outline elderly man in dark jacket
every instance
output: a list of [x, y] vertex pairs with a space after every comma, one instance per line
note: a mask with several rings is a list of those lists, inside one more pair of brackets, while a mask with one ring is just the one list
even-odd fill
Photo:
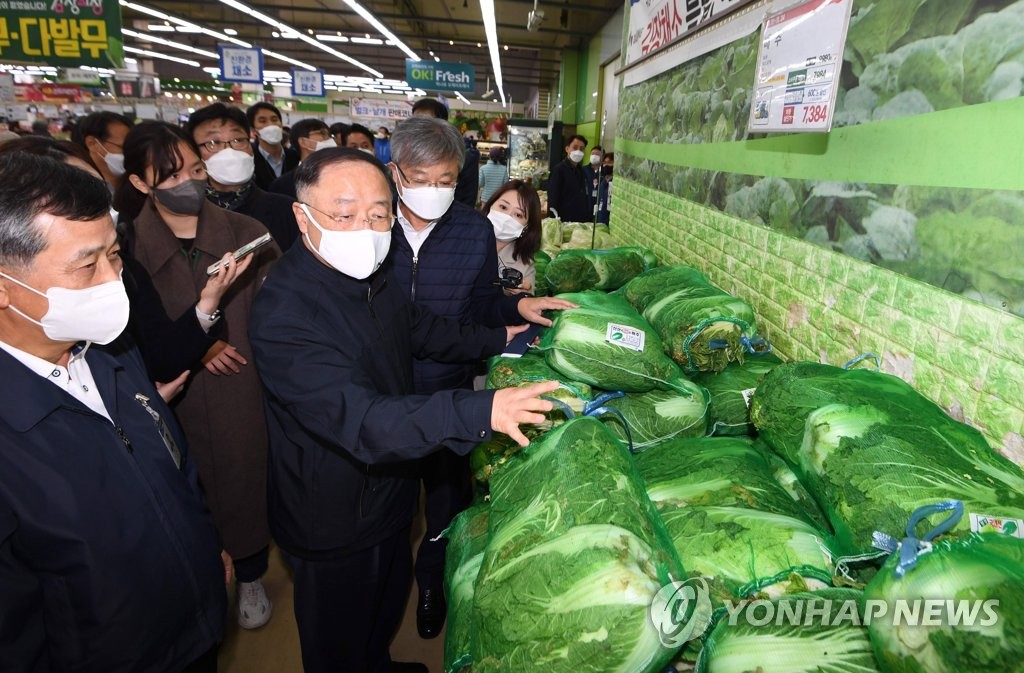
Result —
[[[396, 280], [409, 299], [439, 315], [467, 324], [473, 322], [490, 327], [527, 321], [547, 325], [551, 322], [541, 315], [542, 310], [571, 308], [573, 304], [560, 299], [525, 295], [506, 296], [498, 282], [497, 248], [492, 224], [485, 216], [454, 199], [454, 187], [464, 160], [464, 144], [457, 130], [449, 122], [416, 114], [398, 125], [392, 136], [391, 175], [399, 193], [398, 224], [392, 231], [392, 264]], [[429, 457], [422, 464], [426, 498], [427, 532], [417, 554], [416, 574], [419, 593], [417, 628], [424, 639], [437, 636], [445, 620], [446, 608], [443, 592], [443, 576], [446, 541], [440, 535], [457, 513], [468, 505], [471, 493], [468, 461], [444, 450]], [[414, 367], [415, 392], [427, 394], [450, 388], [471, 388], [475, 362], [442, 362], [432, 357], [418, 357]]]
[[121, 333], [128, 319], [128, 300], [119, 276], [121, 270], [106, 184], [83, 171], [50, 158], [14, 153], [0, 157], [0, 381], [0, 604], [0, 670], [21, 672], [148, 673], [216, 671], [216, 645], [222, 635], [226, 608], [225, 577], [216, 530], [200, 498], [195, 471], [175, 419], [149, 382], [137, 350], [127, 345], [104, 347]]
[[253, 306], [250, 337], [265, 392], [270, 440], [269, 511], [272, 531], [295, 573], [295, 605], [305, 673], [345, 671], [372, 673], [427, 669], [390, 663], [387, 649], [403, 615], [410, 579], [409, 529], [418, 501], [418, 477], [414, 461], [444, 446], [463, 455], [498, 430], [526, 445], [518, 423], [538, 423], [551, 404], [537, 397], [558, 387], [553, 382], [496, 391], [449, 390], [423, 396], [413, 394], [413, 355], [465, 362], [499, 352], [520, 328], [484, 328], [445, 320], [408, 301], [404, 291], [380, 265], [389, 253], [393, 218], [391, 190], [381, 166], [374, 157], [357, 150], [338, 148], [317, 151], [300, 166], [295, 176], [299, 199], [294, 208], [303, 239], [280, 260], [268, 277]]

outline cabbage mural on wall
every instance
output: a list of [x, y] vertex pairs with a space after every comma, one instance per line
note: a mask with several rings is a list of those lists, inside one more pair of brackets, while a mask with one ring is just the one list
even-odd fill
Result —
[[[716, 208], [731, 215], [879, 265], [985, 303], [1024, 316], [1024, 267], [1012, 250], [1024, 252], [1024, 193], [905, 185], [831, 182], [752, 175], [679, 167], [626, 155], [619, 161], [619, 174], [657, 189]], [[859, 125], [1018, 97], [1024, 93], [1024, 0], [855, 0], [834, 119], [834, 128]], [[619, 136], [636, 141], [673, 144], [704, 144], [762, 138], [746, 131], [760, 35], [759, 31], [640, 84], [623, 89], [620, 97]], [[650, 100], [664, 101], [664, 105], [650, 106]]]

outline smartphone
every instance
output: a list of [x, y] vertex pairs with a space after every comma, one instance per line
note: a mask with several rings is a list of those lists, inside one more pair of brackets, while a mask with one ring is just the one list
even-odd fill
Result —
[[503, 357], [517, 358], [523, 356], [529, 349], [532, 343], [540, 333], [542, 329], [541, 325], [532, 324], [529, 328], [523, 332], [515, 336], [511, 342], [506, 347], [504, 351], [501, 355]]
[[[261, 248], [272, 241], [271, 234], [267, 233], [241, 247], [233, 253], [234, 260], [237, 262]], [[219, 261], [207, 267], [207, 275], [211, 276], [217, 274], [221, 267], [221, 262]]]

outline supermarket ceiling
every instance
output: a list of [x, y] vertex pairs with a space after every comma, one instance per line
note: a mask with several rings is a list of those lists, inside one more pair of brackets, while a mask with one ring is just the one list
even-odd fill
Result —
[[[486, 0], [121, 0], [126, 46], [199, 62], [203, 68], [216, 67], [217, 44], [224, 43], [223, 35], [265, 49], [264, 69], [289, 72], [299, 62], [323, 69], [328, 76], [376, 77], [370, 71], [378, 71], [387, 80], [406, 80], [405, 61], [413, 53], [422, 60], [469, 63], [475, 67], [476, 86], [469, 98], [482, 98], [490, 77], [492, 90], [497, 91], [481, 6], [490, 3]], [[493, 0], [497, 41], [504, 94], [515, 102], [523, 102], [533, 89], [556, 89], [562, 52], [588, 43], [623, 4], [620, 0], [549, 0], [535, 3], [544, 17], [534, 19], [534, 31], [527, 28], [535, 0]], [[205, 78], [195, 67], [158, 58], [153, 63], [160, 77]], [[186, 44], [204, 53], [189, 52], [166, 43]], [[192, 23], [208, 32], [197, 32], [185, 24]]]

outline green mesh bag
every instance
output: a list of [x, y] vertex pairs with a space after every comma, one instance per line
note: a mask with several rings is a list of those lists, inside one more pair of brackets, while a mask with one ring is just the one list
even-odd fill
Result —
[[[871, 553], [873, 532], [899, 530], [917, 508], [949, 499], [961, 500], [971, 515], [1024, 520], [1024, 471], [991, 449], [979, 431], [956, 421], [898, 377], [864, 369], [845, 369], [809, 362], [782, 364], [764, 376], [751, 401], [751, 418], [763, 439], [788, 462], [816, 501], [822, 506], [835, 533], [835, 551], [844, 557]], [[963, 534], [970, 531], [969, 517], [964, 517], [950, 533]]]
[[546, 296], [552, 293], [547, 284], [544, 280], [544, 276], [547, 266], [552, 261], [552, 256], [543, 250], [539, 250], [534, 256], [535, 280], [533, 291], [534, 296]]
[[722, 372], [703, 372], [693, 376], [693, 381], [706, 388], [710, 396], [710, 407], [709, 414], [712, 434], [729, 436], [744, 435], [752, 435], [757, 431], [749, 419], [749, 396], [757, 386], [762, 376], [783, 361], [770, 352], [766, 354], [746, 357], [744, 361], [731, 363]]
[[858, 606], [863, 593], [852, 589], [827, 589], [816, 592], [782, 596], [770, 601], [756, 601], [732, 614], [721, 618], [705, 641], [697, 665], [697, 673], [878, 673], [879, 669], [873, 654], [867, 630], [863, 625], [863, 613]]
[[446, 532], [447, 543], [445, 574], [445, 589], [448, 607], [444, 646], [444, 673], [458, 673], [471, 670], [471, 643], [473, 627], [473, 608], [474, 586], [482, 561], [487, 539], [489, 506], [484, 504], [474, 506], [457, 515]]
[[619, 247], [610, 249], [594, 250], [567, 250], [562, 252], [549, 263], [545, 270], [545, 282], [553, 293], [577, 292], [594, 289], [599, 290], [616, 290], [633, 278], [655, 266], [657, 261], [653, 253], [645, 248], [635, 247]]
[[633, 279], [618, 291], [634, 308], [642, 313], [650, 303], [665, 292], [667, 288], [680, 289], [689, 287], [697, 289], [711, 284], [709, 280], [698, 270], [692, 267], [684, 265], [670, 265], [656, 267]]
[[614, 414], [601, 415], [601, 419], [618, 439], [630, 443], [633, 450], [640, 451], [666, 440], [678, 437], [702, 437], [707, 434], [708, 394], [701, 386], [685, 379], [674, 380], [671, 390], [656, 390], [645, 393], [627, 393], [619, 397], [612, 397], [601, 401], [604, 407], [618, 410], [621, 416]]
[[681, 564], [661, 521], [647, 497], [628, 450], [598, 420], [582, 416], [548, 432], [492, 479], [488, 542], [475, 588], [474, 604], [473, 673], [543, 671], [547, 673], [660, 672], [676, 651], [663, 646], [649, 615], [650, 604], [664, 585], [683, 576]]
[[775, 479], [770, 461], [746, 438], [672, 439], [634, 456], [650, 498], [661, 515], [679, 553], [691, 575], [705, 577], [714, 589], [713, 596], [743, 598], [762, 592], [768, 595], [825, 587], [833, 580], [832, 556], [827, 544], [827, 535]]

